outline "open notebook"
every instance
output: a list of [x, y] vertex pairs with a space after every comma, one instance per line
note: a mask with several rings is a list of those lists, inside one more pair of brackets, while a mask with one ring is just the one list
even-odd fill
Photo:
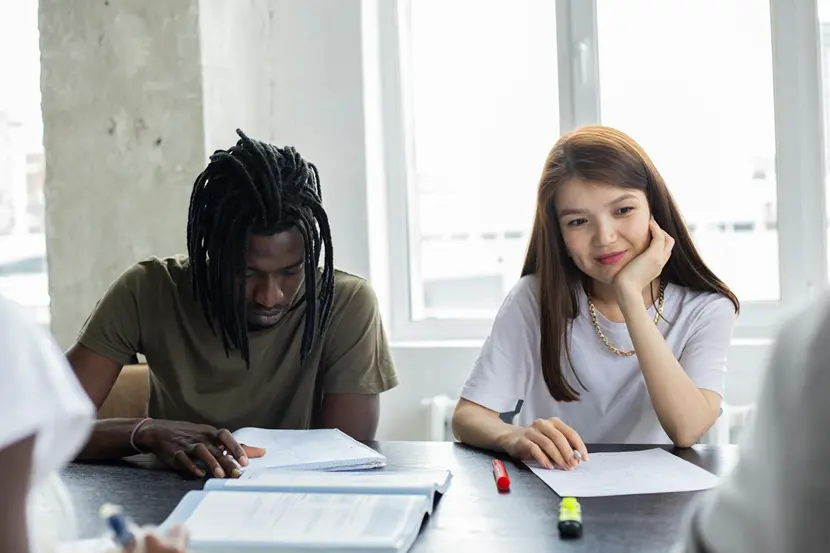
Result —
[[281, 552], [296, 551], [337, 553], [344, 552], [403, 553], [409, 550], [419, 533], [424, 517], [431, 513], [432, 501], [424, 494], [291, 493], [271, 491], [189, 491], [161, 527], [162, 532], [177, 524], [184, 524], [190, 532], [190, 553], [224, 553]]
[[233, 432], [234, 438], [240, 443], [267, 449], [265, 456], [255, 459], [250, 459], [248, 467], [244, 467], [243, 472], [251, 469], [274, 468], [290, 470], [355, 470], [382, 467], [386, 465], [386, 457], [354, 439], [337, 429], [295, 430], [276, 430], [247, 427]]
[[246, 471], [237, 479], [209, 479], [204, 486], [204, 490], [251, 491], [274, 491], [304, 493], [338, 493], [394, 495], [424, 495], [433, 501], [436, 495], [445, 493], [451, 482], [452, 474], [449, 470], [431, 471], [394, 471], [390, 470], [361, 472], [328, 472], [310, 471], [304, 472], [269, 469], [255, 469]]

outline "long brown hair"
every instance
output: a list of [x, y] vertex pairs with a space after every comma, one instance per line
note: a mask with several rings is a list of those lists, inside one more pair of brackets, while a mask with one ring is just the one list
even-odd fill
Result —
[[640, 190], [645, 193], [651, 212], [658, 225], [676, 241], [671, 254], [661, 274], [661, 280], [694, 290], [719, 293], [730, 299], [738, 314], [740, 307], [737, 297], [705, 264], [695, 247], [681, 215], [662, 177], [644, 150], [630, 137], [616, 129], [600, 126], [588, 126], [562, 136], [548, 155], [540, 181], [534, 223], [521, 276], [536, 274], [539, 285], [539, 294], [541, 333], [540, 348], [542, 372], [548, 388], [555, 401], [577, 401], [580, 395], [565, 378], [562, 361], [563, 351], [580, 385], [584, 388], [571, 362], [569, 333], [571, 323], [578, 313], [579, 287], [586, 285], [587, 276], [582, 273], [568, 255], [556, 215], [555, 192], [562, 183], [575, 178], [586, 181], [606, 183]]

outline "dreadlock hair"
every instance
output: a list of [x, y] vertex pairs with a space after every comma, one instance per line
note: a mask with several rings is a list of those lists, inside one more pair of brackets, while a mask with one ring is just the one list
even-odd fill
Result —
[[[301, 345], [301, 362], [305, 361], [313, 343], [316, 321], [319, 332], [323, 331], [329, 320], [334, 294], [333, 250], [329, 222], [322, 205], [319, 175], [315, 166], [303, 159], [293, 147], [280, 148], [250, 138], [237, 128], [240, 139], [234, 147], [214, 152], [207, 167], [196, 179], [190, 199], [187, 228], [187, 247], [191, 268], [194, 293], [214, 334], [218, 323], [226, 354], [230, 356], [231, 347], [238, 350], [249, 368], [250, 360], [246, 318], [245, 275], [249, 236], [275, 234], [296, 227], [304, 239], [305, 302], [304, 329]], [[323, 245], [326, 251], [319, 287], [317, 281], [317, 270]]]

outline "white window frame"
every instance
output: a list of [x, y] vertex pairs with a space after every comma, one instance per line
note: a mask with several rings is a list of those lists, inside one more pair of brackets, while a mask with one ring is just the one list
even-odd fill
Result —
[[[735, 339], [771, 339], [786, 316], [815, 297], [817, 293], [827, 287], [824, 139], [820, 35], [816, 1], [770, 0], [776, 158], [780, 291], [779, 301], [742, 303], [742, 312], [735, 330]], [[407, 56], [408, 6], [412, 0], [379, 1], [377, 13], [379, 57], [381, 78], [381, 114], [384, 139], [383, 151], [387, 186], [391, 332], [394, 342], [419, 342], [439, 340], [481, 340], [488, 335], [493, 319], [474, 318], [412, 320], [411, 291], [418, 280], [418, 244], [410, 235], [418, 209], [409, 209], [418, 200], [413, 183], [409, 120], [406, 76], [399, 61]], [[601, 121], [595, 0], [556, 0], [560, 117], [560, 132]]]

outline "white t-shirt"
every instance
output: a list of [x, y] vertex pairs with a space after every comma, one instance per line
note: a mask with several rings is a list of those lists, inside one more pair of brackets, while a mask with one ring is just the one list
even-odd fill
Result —
[[[31, 469], [32, 477], [29, 505], [53, 509], [52, 503], [62, 501], [63, 490], [58, 489], [53, 473], [65, 466], [82, 447], [90, 433], [95, 416], [94, 406], [73, 374], [63, 354], [48, 334], [23, 315], [19, 306], [0, 296], [0, 370], [3, 374], [0, 389], [0, 450], [32, 435], [36, 436]], [[57, 527], [30, 519], [30, 531], [34, 551], [40, 551], [46, 533], [55, 532]], [[30, 510], [30, 514], [37, 518], [39, 514]]]
[[719, 487], [705, 494], [690, 512], [692, 521], [687, 542], [680, 550], [701, 553], [776, 553], [780, 552], [823, 553], [830, 549], [830, 493], [830, 400], [830, 295], [786, 322], [775, 346], [755, 412], [740, 449], [740, 461]]
[[[528, 427], [536, 418], [558, 417], [577, 431], [586, 443], [671, 443], [656, 417], [636, 356], [623, 357], [612, 353], [601, 341], [590, 319], [587, 297], [581, 289], [579, 295], [579, 312], [572, 325], [570, 338], [571, 356], [575, 370], [587, 390], [580, 387], [564, 355], [562, 360], [564, 373], [572, 387], [580, 392], [581, 400], [573, 402], [557, 402], [551, 396], [542, 375], [540, 356], [540, 326], [537, 276], [529, 275], [520, 279], [503, 303], [477, 361], [461, 392], [463, 398], [500, 413], [514, 411], [519, 400], [524, 402], [515, 424]], [[723, 395], [727, 353], [736, 316], [733, 305], [724, 295], [696, 292], [669, 283], [665, 289], [663, 315], [666, 320], [659, 320], [658, 328], [683, 368], [698, 387]], [[597, 311], [598, 322], [610, 343], [623, 350], [634, 349], [626, 324], [609, 321]], [[655, 309], [653, 305], [648, 312], [654, 317]]]

